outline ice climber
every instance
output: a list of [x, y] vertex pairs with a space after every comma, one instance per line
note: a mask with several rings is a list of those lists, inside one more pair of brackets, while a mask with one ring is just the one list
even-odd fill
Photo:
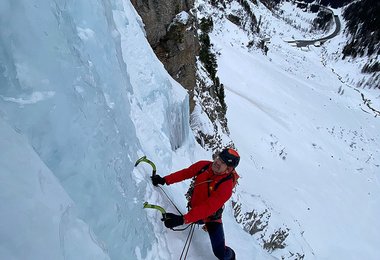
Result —
[[214, 255], [220, 260], [235, 259], [235, 254], [234, 250], [225, 245], [225, 239], [222, 221], [222, 214], [224, 205], [231, 196], [234, 187], [239, 177], [235, 169], [239, 163], [240, 157], [238, 153], [233, 149], [228, 148], [223, 150], [216, 157], [213, 162], [209, 161], [199, 161], [195, 163], [188, 168], [178, 171], [164, 177], [155, 174], [152, 178], [153, 185], [170, 185], [187, 179], [194, 178], [187, 195], [189, 202], [188, 206], [189, 210], [186, 214], [182, 216], [171, 213], [166, 213], [163, 220], [166, 227], [171, 228], [185, 224], [197, 223], [198, 224], [204, 224], [209, 235]]

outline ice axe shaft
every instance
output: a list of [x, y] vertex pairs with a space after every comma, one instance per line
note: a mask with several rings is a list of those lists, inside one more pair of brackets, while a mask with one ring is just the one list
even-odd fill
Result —
[[143, 208], [148, 208], [155, 209], [161, 212], [163, 216], [166, 214], [166, 213], [165, 209], [160, 206], [156, 205], [150, 204], [147, 202], [146, 202], [143, 204]]

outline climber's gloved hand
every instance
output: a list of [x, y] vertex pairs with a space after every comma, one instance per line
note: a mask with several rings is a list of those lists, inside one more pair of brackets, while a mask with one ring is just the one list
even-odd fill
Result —
[[158, 184], [163, 185], [166, 183], [165, 179], [163, 178], [159, 175], [155, 175], [151, 177], [152, 183], [154, 186], [158, 186]]
[[171, 213], [165, 213], [164, 215], [163, 213], [163, 218], [161, 219], [164, 223], [164, 225], [168, 228], [173, 228], [184, 224], [184, 220], [183, 216], [178, 215]]

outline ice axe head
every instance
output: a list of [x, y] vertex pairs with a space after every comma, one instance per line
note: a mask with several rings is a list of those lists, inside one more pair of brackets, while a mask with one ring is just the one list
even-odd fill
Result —
[[140, 158], [135, 162], [134, 168], [135, 167], [141, 162], [147, 159], [146, 156], [144, 156]]
[[146, 158], [148, 157], [144, 156], [142, 157], [135, 162], [135, 168], [139, 163], [144, 162], [145, 162], [151, 165], [152, 167], [152, 175], [153, 177], [156, 173], [156, 167], [154, 163], [148, 159]]

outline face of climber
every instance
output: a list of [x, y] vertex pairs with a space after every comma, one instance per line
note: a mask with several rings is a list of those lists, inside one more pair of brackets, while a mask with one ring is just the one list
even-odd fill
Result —
[[219, 156], [217, 156], [214, 161], [212, 165], [212, 169], [214, 173], [219, 174], [226, 172], [230, 167], [227, 166]]

